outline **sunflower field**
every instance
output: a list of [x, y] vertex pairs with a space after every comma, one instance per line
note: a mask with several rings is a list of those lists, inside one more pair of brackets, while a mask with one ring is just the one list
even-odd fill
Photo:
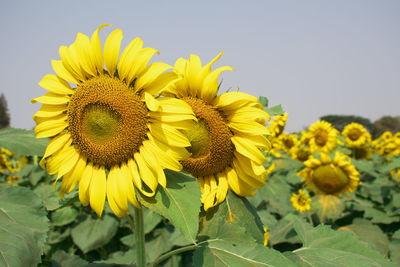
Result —
[[228, 66], [212, 69], [212, 65], [222, 56], [222, 52], [204, 66], [197, 55], [177, 59], [173, 67], [163, 62], [148, 63], [159, 50], [144, 46], [140, 38], [135, 39], [123, 50], [119, 50], [123, 35], [120, 29], [113, 30], [102, 47], [99, 36], [103, 24], [90, 37], [78, 32], [75, 43], [60, 48], [60, 60], [53, 60], [52, 65], [56, 74], [46, 74], [38, 84], [49, 92], [31, 101], [42, 104], [33, 118], [37, 125], [34, 130], [7, 128], [0, 130], [0, 266], [240, 266], [400, 266], [400, 133], [385, 132], [375, 140], [361, 124], [351, 122], [340, 132], [327, 121], [317, 121], [300, 133], [285, 133], [285, 126], [290, 117], [280, 105], [271, 107], [267, 97], [255, 97], [240, 91], [225, 91], [220, 81], [221, 72], [234, 70]]

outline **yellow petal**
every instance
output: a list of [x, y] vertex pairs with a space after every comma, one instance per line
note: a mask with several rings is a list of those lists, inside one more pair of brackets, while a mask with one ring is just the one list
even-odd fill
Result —
[[74, 91], [72, 89], [68, 83], [63, 79], [57, 76], [52, 74], [47, 74], [49, 75], [44, 76], [40, 82], [39, 81], [39, 86], [51, 92], [58, 94], [73, 94]]
[[[58, 169], [57, 179], [59, 178], [70, 171], [75, 165], [79, 158], [79, 154], [74, 147], [75, 146], [70, 146], [66, 149], [64, 150], [64, 154], [62, 163]], [[50, 159], [49, 161], [48, 160], [50, 166]]]
[[254, 196], [254, 189], [246, 183], [239, 179], [239, 178], [235, 170], [231, 168], [227, 168], [226, 173], [227, 180], [230, 188], [231, 189], [238, 195], [243, 196]]
[[85, 77], [81, 70], [78, 62], [74, 55], [74, 51], [75, 47], [74, 45], [69, 46], [71, 47], [62, 46], [59, 48], [59, 52], [62, 63], [66, 70], [76, 79], [81, 81], [85, 80]]
[[263, 164], [266, 160], [265, 156], [263, 154], [258, 148], [247, 141], [247, 138], [243, 138], [236, 135], [234, 135], [231, 139], [232, 142], [235, 146], [237, 152], [254, 161], [259, 164]]
[[247, 184], [253, 188], [253, 190], [255, 189], [259, 189], [264, 185], [264, 181], [261, 181], [247, 174], [242, 168], [244, 166], [240, 165], [239, 161], [234, 159], [233, 161], [233, 165], [235, 170], [237, 174], [239, 179]]
[[[71, 149], [73, 149], [73, 146], [65, 146], [56, 153], [51, 156], [47, 161], [47, 170], [50, 175], [52, 175], [58, 172], [61, 167], [62, 164], [64, 164], [66, 157], [71, 154]], [[58, 176], [57, 180], [59, 178]]]
[[216, 196], [216, 204], [218, 204], [224, 201], [226, 197], [228, 189], [228, 184], [226, 176], [227, 175], [223, 173], [223, 174], [218, 175], [218, 184]]
[[127, 84], [130, 84], [133, 80], [135, 78], [141, 75], [141, 73], [145, 70], [147, 65], [151, 58], [156, 52], [159, 53], [159, 51], [152, 48], [147, 47], [140, 50], [136, 56], [135, 54], [135, 58], [134, 60], [135, 64], [132, 64], [131, 68], [130, 68], [126, 78]]
[[158, 158], [159, 155], [153, 153], [153, 150], [148, 146], [150, 146], [149, 142], [152, 142], [147, 140], [143, 142], [143, 146], [140, 149], [140, 153], [145, 161], [152, 171], [157, 179], [158, 183], [163, 187], [165, 188], [166, 186], [166, 177], [164, 172], [162, 168], [159, 163]]
[[145, 88], [146, 92], [147, 92], [153, 95], [157, 95], [160, 94], [165, 91], [169, 90], [170, 87], [178, 81], [182, 79], [182, 77], [173, 72], [167, 72], [159, 75], [157, 79], [156, 79]]
[[251, 95], [241, 92], [227, 92], [217, 96], [214, 102], [214, 106], [219, 109], [224, 110], [236, 110], [242, 107], [249, 106], [253, 106], [257, 104], [259, 100], [255, 97]]
[[138, 37], [129, 43], [129, 44], [124, 50], [121, 55], [120, 60], [118, 66], [118, 70], [119, 76], [121, 80], [127, 79], [128, 77], [129, 72], [132, 67], [132, 62], [135, 62], [135, 58], [143, 47], [143, 41], [139, 38]]
[[52, 137], [58, 134], [63, 131], [67, 126], [68, 128], [68, 123], [64, 120], [66, 119], [63, 119], [59, 120], [53, 120], [45, 121], [37, 125], [34, 130], [36, 135], [36, 138], [51, 137]]
[[58, 135], [50, 140], [46, 148], [45, 154], [44, 154], [43, 158], [45, 158], [49, 156], [63, 148], [63, 147], [68, 146], [72, 143], [72, 139], [70, 134], [69, 133], [66, 133]]
[[120, 172], [121, 176], [120, 177], [120, 185], [122, 186], [120, 190], [125, 190], [126, 192], [127, 200], [133, 205], [138, 208], [140, 208], [140, 205], [137, 200], [134, 187], [133, 188], [132, 177], [131, 172], [126, 163], [122, 163], [120, 168]]
[[236, 152], [234, 152], [235, 157], [238, 163], [242, 170], [243, 171], [247, 174], [262, 182], [265, 182], [266, 178], [267, 171], [263, 166], [262, 164], [258, 164], [244, 156]]
[[193, 111], [189, 104], [188, 104], [184, 101], [176, 98], [166, 97], [161, 97], [163, 98], [159, 98], [159, 101], [161, 106], [161, 110], [162, 112], [173, 113], [192, 114], [194, 115]]
[[211, 74], [207, 75], [202, 84], [201, 91], [201, 98], [205, 100], [209, 103], [212, 103], [218, 92], [218, 78], [220, 74], [224, 71], [228, 70], [233, 71], [232, 67], [226, 66], [225, 67], [221, 67], [213, 71]]
[[52, 66], [57, 75], [63, 79], [67, 81], [75, 84], [79, 84], [79, 80], [75, 78], [75, 76], [68, 71], [64, 65], [62, 61], [54, 60], [52, 60]]
[[115, 167], [111, 168], [107, 178], [107, 183], [106, 185], [107, 189], [106, 191], [108, 203], [109, 203], [110, 207], [115, 214], [115, 215], [119, 217], [123, 217], [125, 215], [126, 211], [121, 210], [119, 206], [118, 206], [116, 202], [115, 197], [117, 197], [119, 193], [118, 190], [118, 175], [119, 167]]
[[120, 49], [120, 47], [123, 36], [122, 30], [118, 29], [116, 29], [110, 34], [106, 40], [104, 48], [104, 61], [106, 68], [111, 76], [114, 76], [118, 61]]
[[159, 76], [160, 74], [173, 67], [165, 63], [159, 62], [155, 62], [148, 66], [141, 75], [135, 82], [134, 86], [135, 90], [145, 89], [156, 80]]
[[67, 111], [68, 107], [68, 106], [64, 104], [56, 105], [43, 104], [39, 110], [32, 116], [35, 117], [51, 117], [59, 115]]
[[265, 123], [264, 122], [266, 121], [268, 114], [264, 111], [260, 109], [253, 107], [243, 107], [229, 114], [227, 117], [229, 121], [235, 122], [256, 121]]
[[106, 195], [106, 175], [104, 167], [99, 167], [95, 166], [97, 167], [93, 167], [93, 172], [92, 179], [90, 183], [90, 192], [89, 190], [90, 198], [90, 205], [92, 209], [96, 212], [98, 216], [101, 216], [104, 206]]
[[240, 134], [242, 133], [250, 135], [266, 135], [269, 133], [268, 132], [267, 128], [263, 125], [257, 122], [252, 121], [242, 122], [231, 122], [228, 122], [228, 125], [231, 129]]
[[148, 166], [140, 153], [135, 153], [134, 156], [135, 160], [137, 164], [142, 181], [146, 184], [150, 192], [147, 191], [146, 188], [138, 188], [143, 194], [149, 197], [152, 197], [155, 193], [156, 189], [158, 185], [157, 179], [154, 175], [154, 174]]
[[93, 174], [93, 164], [90, 162], [91, 163], [87, 164], [82, 174], [82, 176], [79, 185], [79, 198], [82, 205], [86, 206], [89, 204], [90, 198], [89, 192]]
[[131, 173], [131, 177], [133, 182], [137, 188], [142, 188], [142, 184], [140, 176], [136, 162], [132, 159], [129, 159], [131, 160], [128, 160], [128, 169], [129, 169]]
[[187, 147], [191, 146], [191, 145], [187, 137], [181, 132], [172, 127], [169, 126], [165, 124], [159, 123], [152, 123], [148, 125], [148, 126], [152, 135], [159, 140], [171, 146], [180, 147]]
[[99, 73], [99, 74], [103, 74], [103, 56], [100, 38], [99, 37], [99, 32], [102, 28], [106, 26], [110, 26], [110, 24], [104, 24], [100, 26], [99, 27], [92, 35], [91, 40], [91, 47], [92, 55], [96, 68]]
[[150, 94], [146, 92], [145, 93], [145, 101], [147, 108], [151, 111], [158, 111], [160, 107], [160, 103]]
[[75, 43], [77, 56], [79, 59], [80, 64], [83, 70], [92, 77], [97, 76], [97, 71], [94, 59], [94, 57], [92, 54], [91, 45], [89, 37], [81, 33], [78, 33], [77, 36]]
[[70, 101], [70, 97], [66, 96], [67, 95], [62, 95], [51, 92], [44, 94], [43, 96], [32, 99], [31, 102], [33, 104], [37, 102], [44, 104], [55, 105], [65, 104], [66, 103]]
[[147, 148], [152, 151], [153, 155], [158, 155], [156, 159], [160, 162], [159, 163], [163, 168], [172, 170], [177, 171], [181, 171], [182, 169], [182, 165], [175, 158], [171, 157], [171, 155], [167, 153], [163, 150], [159, 148], [154, 144], [153, 140], [150, 140], [146, 143], [148, 144]]
[[187, 63], [186, 71], [185, 76], [186, 74], [189, 89], [192, 96], [196, 96], [200, 97], [200, 93], [201, 85], [202, 80], [200, 79], [199, 75], [202, 69], [201, 62], [200, 58], [196, 55], [191, 54]]
[[62, 181], [62, 185], [60, 191], [60, 195], [63, 195], [64, 192], [69, 193], [73, 190], [80, 180], [86, 167], [86, 159], [82, 156], [80, 156], [75, 166], [69, 173], [65, 174]]

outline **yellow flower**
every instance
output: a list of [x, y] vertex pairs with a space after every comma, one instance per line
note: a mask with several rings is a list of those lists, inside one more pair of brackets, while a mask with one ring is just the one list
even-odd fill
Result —
[[304, 162], [309, 159], [309, 158], [312, 154], [311, 150], [306, 146], [300, 143], [292, 149], [291, 154], [292, 159], [300, 161], [300, 162]]
[[52, 60], [52, 66], [57, 75], [47, 74], [38, 84], [50, 92], [43, 96], [33, 99], [32, 103], [38, 102], [44, 104], [33, 117], [37, 124], [35, 131], [37, 138], [49, 137], [50, 141], [40, 165], [45, 165], [49, 174], [57, 174], [56, 181], [63, 176], [60, 192], [62, 198], [79, 183], [79, 198], [83, 205], [89, 205], [100, 216], [103, 210], [106, 197], [113, 212], [121, 218], [128, 210], [128, 202], [138, 207], [134, 186], [143, 194], [150, 197], [154, 195], [158, 184], [165, 187], [167, 183], [163, 168], [179, 171], [182, 167], [179, 161], [190, 155], [185, 148], [191, 144], [177, 128], [186, 129], [188, 122], [195, 118], [189, 105], [175, 98], [155, 97], [178, 79], [174, 72], [164, 72], [173, 67], [159, 62], [148, 64], [153, 55], [159, 51], [149, 47], [143, 48], [143, 41], [139, 38], [133, 39], [119, 57], [123, 32], [119, 29], [114, 30], [107, 38], [103, 50], [99, 38], [99, 32], [106, 24], [95, 30], [91, 38], [79, 32], [73, 45], [60, 47], [60, 60]]
[[174, 70], [184, 78], [170, 88], [169, 93], [183, 100], [191, 106], [198, 120], [194, 122], [190, 130], [184, 131], [191, 143], [190, 151], [193, 156], [182, 161], [184, 170], [197, 177], [201, 187], [202, 195], [202, 201], [206, 210], [220, 203], [225, 199], [228, 187], [240, 196], [253, 196], [255, 189], [259, 189], [264, 185], [268, 172], [262, 164], [267, 160], [260, 149], [269, 149], [269, 143], [265, 136], [268, 132], [264, 124], [268, 116], [256, 97], [240, 92], [229, 92], [218, 95], [218, 77], [221, 72], [233, 69], [227, 66], [211, 71], [211, 65], [221, 57], [222, 52], [209, 63], [203, 66], [198, 56], [192, 54], [188, 60], [181, 58], [176, 61]]
[[264, 228], [264, 246], [266, 247], [268, 244], [269, 237], [268, 228], [266, 225]]
[[342, 132], [342, 135], [350, 148], [356, 147], [360, 147], [370, 142], [371, 142], [371, 136], [365, 128], [361, 124], [353, 122], [345, 126]]
[[310, 136], [309, 145], [311, 150], [314, 151], [331, 152], [335, 148], [337, 139], [338, 131], [332, 127], [331, 123], [324, 121], [318, 121], [310, 126], [309, 131]]
[[268, 128], [269, 134], [274, 137], [278, 137], [283, 131], [286, 124], [287, 118], [288, 120], [288, 115], [286, 111], [283, 115], [276, 115], [274, 116], [272, 121], [270, 121], [270, 125]]
[[6, 179], [7, 183], [13, 186], [18, 186], [18, 184], [14, 183], [16, 181], [20, 179], [22, 177], [20, 176], [8, 176]]
[[321, 151], [319, 160], [313, 156], [303, 164], [307, 167], [297, 173], [298, 175], [303, 177], [303, 180], [307, 186], [317, 194], [329, 194], [338, 196], [340, 194], [345, 194], [348, 192], [354, 192], [360, 183], [359, 178], [359, 173], [351, 163], [349, 158], [341, 152], [336, 151], [333, 159]]
[[309, 197], [309, 196], [305, 190], [300, 190], [299, 189], [298, 194], [294, 193], [292, 193], [291, 199], [290, 199], [294, 208], [298, 211], [302, 213], [306, 211], [311, 209], [310, 203], [311, 205], [311, 200]]

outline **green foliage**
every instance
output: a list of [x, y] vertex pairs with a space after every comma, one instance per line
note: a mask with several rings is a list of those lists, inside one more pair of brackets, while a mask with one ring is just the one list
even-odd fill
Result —
[[10, 126], [10, 116], [9, 114], [7, 102], [4, 94], [2, 93], [1, 92], [0, 99], [0, 129], [5, 128]]
[[5, 187], [0, 192], [0, 265], [5, 266], [36, 266], [41, 260], [41, 256], [43, 252], [49, 226], [45, 211], [39, 198], [29, 189], [21, 187]]
[[376, 133], [374, 137], [376, 138], [386, 131], [389, 131], [393, 133], [400, 132], [400, 116], [392, 117], [394, 116], [384, 116], [380, 118], [373, 123], [376, 128]]
[[147, 207], [167, 218], [177, 227], [178, 227], [185, 237], [193, 243], [196, 243], [196, 237], [198, 230], [198, 221], [200, 209], [200, 189], [196, 179], [188, 175], [168, 170], [166, 173], [168, 184], [165, 189], [159, 186], [156, 195], [151, 198], [139, 195], [141, 202]]
[[372, 136], [375, 136], [377, 130], [375, 125], [368, 119], [360, 116], [348, 115], [326, 115], [321, 117], [320, 116], [320, 120], [323, 120], [331, 123], [335, 128], [341, 132], [346, 125], [351, 123], [354, 122], [361, 124], [365, 127]]
[[0, 147], [3, 147], [19, 155], [32, 156], [42, 156], [44, 153], [48, 142], [47, 138], [40, 139], [36, 139], [33, 130], [27, 130], [15, 128], [6, 128], [1, 130], [0, 131]]

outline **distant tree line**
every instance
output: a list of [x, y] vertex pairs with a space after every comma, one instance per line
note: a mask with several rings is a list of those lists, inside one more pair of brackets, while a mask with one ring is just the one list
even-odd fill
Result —
[[0, 98], [0, 129], [5, 128], [10, 126], [10, 116], [9, 114], [7, 102], [5, 97], [3, 93], [1, 93]]
[[379, 137], [383, 132], [388, 131], [393, 133], [400, 132], [400, 116], [384, 116], [373, 122], [366, 118], [360, 116], [348, 115], [327, 115], [320, 117], [320, 120], [324, 120], [330, 122], [337, 130], [342, 131], [345, 126], [350, 123], [354, 122], [362, 124], [369, 132], [373, 138]]

